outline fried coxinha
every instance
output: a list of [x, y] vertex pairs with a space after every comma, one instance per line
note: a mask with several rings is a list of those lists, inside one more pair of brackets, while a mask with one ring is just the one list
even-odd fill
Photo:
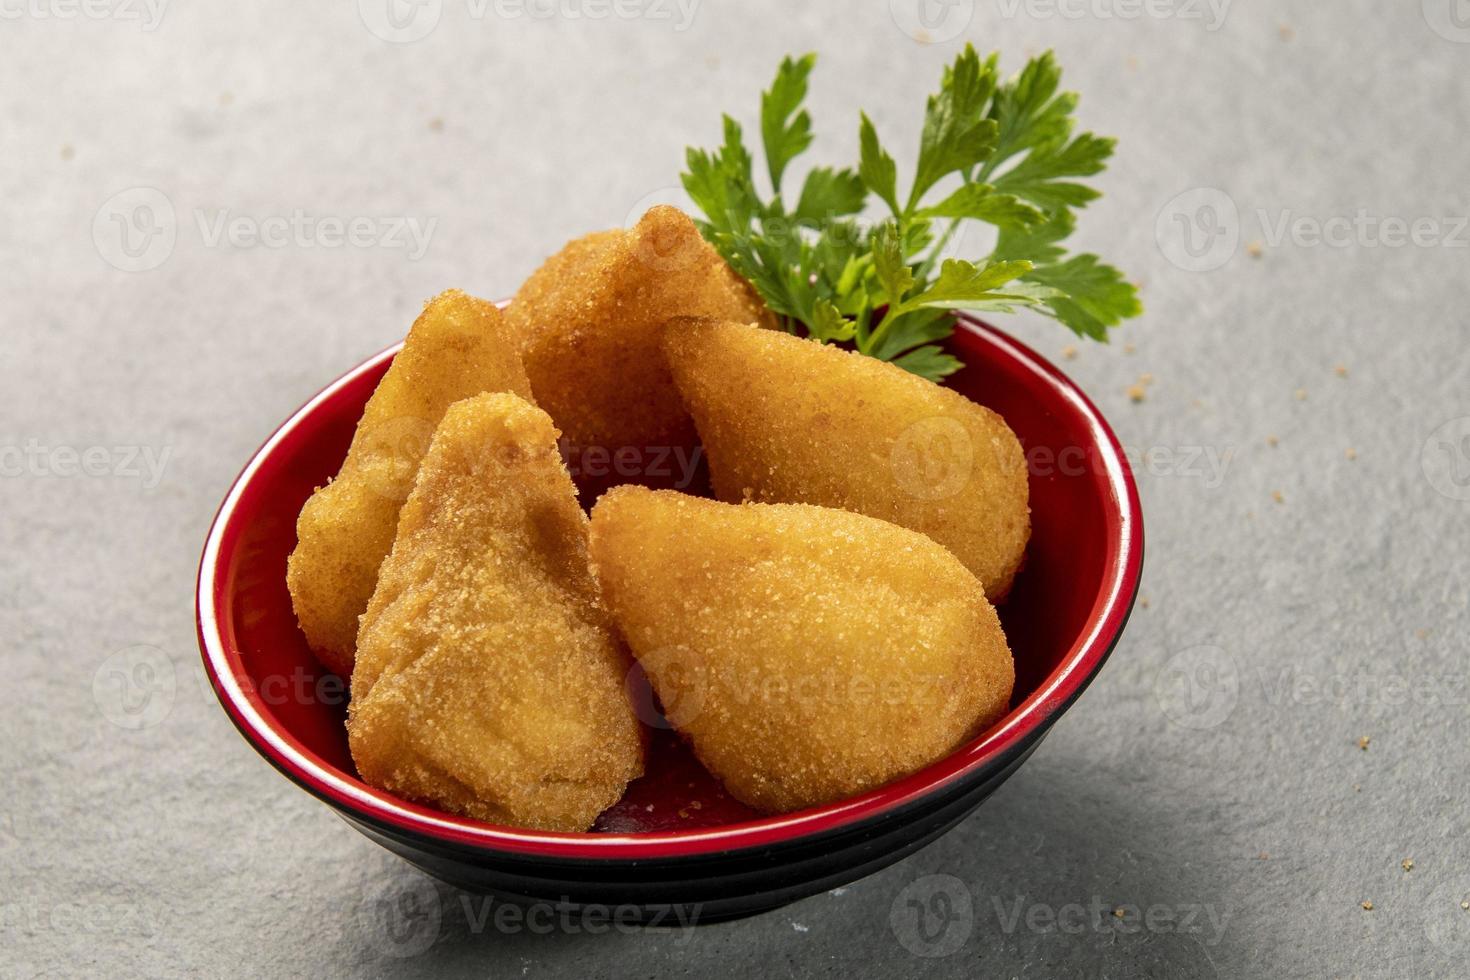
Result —
[[586, 555], [587, 520], [559, 454], [556, 431], [546, 414], [513, 394], [485, 394], [451, 406], [436, 431], [399, 520], [391, 554], [384, 562], [358, 638], [348, 726], [351, 753], [364, 780], [397, 793], [486, 821], [549, 830], [584, 831], [642, 771], [642, 733], [624, 686], [630, 663], [599, 602]]
[[655, 206], [631, 228], [599, 232], [571, 241], [528, 279], [507, 308], [507, 317], [524, 345], [525, 365], [537, 401], [553, 418], [572, 446], [639, 453], [695, 444], [694, 429], [660, 350], [662, 324], [677, 315], [710, 316], [745, 322], [771, 323], [770, 315], [752, 289], [705, 242], [691, 219], [673, 207]]
[[297, 520], [298, 543], [288, 560], [287, 581], [297, 619], [314, 653], [322, 663], [345, 678], [351, 673], [359, 621], [377, 582], [379, 566], [391, 548], [400, 508], [410, 492], [429, 437], [451, 403], [487, 391], [507, 391], [530, 398], [530, 386], [501, 313], [494, 304], [451, 289], [427, 302], [382, 380], [367, 403], [339, 473], [307, 501]]
[[948, 551], [920, 533], [850, 512], [808, 505], [726, 504], [667, 491], [621, 486], [606, 493], [592, 510], [591, 556], [609, 608], [676, 727], [733, 796], [762, 811], [782, 812], [825, 803], [882, 785], [940, 759], [995, 721], [1007, 708], [1014, 680], [1013, 662], [998, 618], [977, 579]]
[[664, 331], [665, 349], [674, 378], [694, 418], [707, 455], [714, 489], [721, 500], [816, 504], [859, 512], [923, 533], [949, 549], [981, 582], [993, 602], [1008, 593], [1029, 537], [1028, 481], [1022, 445], [999, 415], [953, 391], [883, 361], [780, 332], [709, 319], [673, 320]]

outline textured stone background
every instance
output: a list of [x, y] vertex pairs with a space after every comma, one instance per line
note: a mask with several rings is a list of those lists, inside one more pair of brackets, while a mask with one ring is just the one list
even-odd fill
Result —
[[[1265, 3], [1156, 3], [1131, 19], [1129, 0], [1046, 3], [954, 0], [924, 45], [904, 34], [888, 4], [698, 3], [687, 26], [672, 5], [633, 19], [473, 15], [465, 0], [444, 0], [436, 30], [414, 44], [384, 43], [351, 2], [173, 3], [150, 25], [108, 2], [67, 20], [65, 0], [0, 2], [0, 452], [0, 625], [8, 681], [0, 687], [1, 973], [142, 975], [693, 976], [907, 975], [1024, 977], [1457, 976], [1470, 953], [1465, 635], [1470, 481], [1467, 247], [1470, 13], [1464, 0]], [[402, 334], [422, 299], [449, 285], [501, 297], [568, 236], [619, 223], [673, 185], [687, 142], [713, 143], [721, 108], [749, 121], [775, 63], [786, 51], [820, 50], [812, 101], [823, 160], [855, 158], [856, 106], [865, 106], [907, 166], [926, 94], [964, 37], [1005, 52], [1005, 65], [1054, 45], [1091, 126], [1122, 141], [1080, 235], [1142, 282], [1148, 316], [1066, 364], [1136, 453], [1149, 533], [1146, 598], [1108, 667], [1023, 770], [953, 834], [887, 872], [757, 919], [688, 932], [532, 935], [481, 928], [468, 896], [429, 885], [276, 774], [241, 741], [199, 680], [191, 605], [196, 559], [209, 519], [238, 468], [274, 425], [331, 377]], [[264, 217], [302, 209], [316, 216], [436, 219], [428, 249], [211, 246], [195, 214]], [[406, 958], [360, 914], [380, 896], [432, 896], [428, 949]], [[1279, 221], [1356, 216], [1369, 218], [1335, 246], [1274, 232]], [[174, 230], [135, 257], [123, 253], [114, 215]], [[1053, 323], [1009, 324], [1052, 356], [1069, 341]], [[1424, 220], [1419, 244], [1381, 245], [1383, 219]], [[918, 924], [907, 899], [948, 896], [953, 916]], [[67, 451], [91, 448], [99, 476], [65, 476]], [[162, 473], [130, 475], [124, 446], [149, 454]], [[1143, 927], [1110, 915], [1117, 905], [1155, 910]], [[1141, 405], [1124, 393], [1146, 371], [1155, 379]], [[123, 691], [113, 668], [153, 667]], [[44, 472], [14, 474], [28, 443]]]

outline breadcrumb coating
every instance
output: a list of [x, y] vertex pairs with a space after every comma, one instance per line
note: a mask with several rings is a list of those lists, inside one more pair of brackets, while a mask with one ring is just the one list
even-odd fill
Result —
[[345, 678], [352, 672], [359, 619], [373, 592], [380, 564], [391, 548], [400, 508], [413, 485], [420, 461], [436, 425], [452, 402], [486, 391], [509, 391], [530, 398], [530, 385], [498, 307], [457, 290], [448, 290], [426, 303], [401, 349], [366, 405], [338, 476], [308, 499], [297, 520], [297, 544], [288, 561], [287, 582], [297, 619], [314, 653], [323, 664]]
[[1000, 416], [952, 391], [883, 361], [784, 333], [706, 319], [680, 319], [667, 325], [664, 341], [669, 365], [703, 440], [715, 493], [721, 500], [816, 504], [859, 512], [921, 532], [951, 550], [982, 583], [991, 602], [1007, 595], [1029, 538], [1028, 478], [1022, 446]]
[[1013, 663], [998, 619], [977, 580], [947, 550], [922, 535], [860, 514], [808, 505], [726, 504], [671, 492], [623, 486], [604, 494], [592, 511], [590, 553], [610, 611], [662, 702], [669, 719], [734, 797], [765, 812], [782, 812], [822, 804], [879, 786], [937, 761], [993, 723], [1007, 708], [1014, 680]]
[[506, 314], [524, 345], [526, 368], [537, 400], [576, 447], [651, 449], [694, 445], [694, 430], [672, 382], [659, 346], [659, 325], [674, 315], [711, 316], [745, 322], [774, 322], [755, 293], [702, 238], [691, 219], [673, 207], [656, 205], [630, 230], [616, 229], [596, 233], [571, 241], [522, 284]]
[[489, 822], [548, 830], [585, 831], [642, 771], [643, 735], [624, 688], [631, 661], [609, 628], [586, 557], [587, 523], [557, 449], [557, 434], [547, 414], [511, 394], [485, 394], [452, 405], [435, 433], [399, 522], [395, 541], [362, 621], [348, 723], [350, 749], [362, 777], [373, 786]]

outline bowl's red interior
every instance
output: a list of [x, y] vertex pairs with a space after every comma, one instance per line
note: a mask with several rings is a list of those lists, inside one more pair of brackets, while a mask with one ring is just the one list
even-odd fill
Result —
[[[947, 381], [951, 387], [1002, 414], [1026, 447], [1030, 471], [1032, 534], [1024, 566], [999, 614], [1015, 657], [1017, 678], [1010, 716], [947, 761], [861, 800], [882, 806], [885, 791], [894, 802], [944, 780], [1025, 732], [1058, 706], [1096, 668], [1126, 616], [1136, 582], [1141, 540], [1135, 489], [1118, 446], [1095, 410], [1055, 368], [993, 328], [966, 322], [950, 344], [967, 366]], [[207, 660], [227, 706], [261, 749], [308, 770], [303, 777], [347, 789], [356, 806], [385, 806], [397, 821], [425, 818], [435, 825], [534, 837], [557, 837], [493, 828], [396, 800], [358, 781], [348, 752], [344, 726], [346, 697], [342, 684], [316, 664], [297, 626], [285, 584], [286, 558], [295, 545], [295, 520], [304, 500], [339, 468], [363, 405], [392, 359], [386, 351], [341, 379], [285, 424], [248, 467], [218, 517], [201, 571], [200, 618]], [[602, 816], [595, 831], [618, 837], [724, 827], [757, 819], [754, 813], [728, 797], [674, 736], [656, 731], [645, 775], [630, 786], [625, 798]]]

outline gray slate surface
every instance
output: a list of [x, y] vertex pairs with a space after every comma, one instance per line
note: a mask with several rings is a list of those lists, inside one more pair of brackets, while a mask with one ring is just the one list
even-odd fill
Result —
[[[1214, 30], [1182, 1], [1127, 20], [1128, 0], [1050, 4], [957, 0], [923, 46], [902, 33], [888, 4], [699, 3], [685, 31], [670, 20], [501, 17], [449, 0], [435, 31], [414, 44], [381, 42], [350, 3], [169, 4], [153, 31], [119, 16], [59, 18], [65, 0], [37, 0], [0, 23], [0, 451], [0, 627], [8, 679], [1, 687], [0, 975], [772, 976], [1219, 977], [1461, 977], [1470, 952], [1466, 634], [1470, 376], [1466, 355], [1470, 28], [1464, 0], [1234, 3]], [[566, 237], [622, 221], [673, 184], [687, 142], [713, 143], [721, 108], [751, 120], [757, 91], [786, 51], [821, 50], [812, 103], [824, 160], [855, 157], [855, 106], [865, 106], [909, 166], [923, 97], [963, 38], [1005, 51], [1006, 66], [1053, 45], [1084, 98], [1083, 120], [1122, 142], [1080, 236], [1140, 279], [1149, 311], [1106, 349], [1089, 345], [1068, 366], [1137, 455], [1150, 539], [1142, 607], [1106, 670], [1019, 774], [952, 835], [882, 874], [757, 919], [688, 932], [538, 935], [479, 929], [456, 891], [431, 886], [278, 776], [240, 740], [199, 679], [191, 603], [197, 553], [213, 511], [241, 463], [278, 421], [336, 374], [402, 334], [422, 299], [450, 285], [502, 297]], [[205, 235], [218, 210], [259, 218], [299, 208], [315, 215], [436, 218], [428, 249], [211, 247]], [[404, 958], [359, 916], [373, 899], [427, 888], [441, 911], [427, 951]], [[1320, 220], [1430, 218], [1419, 243], [1388, 247], [1361, 227], [1340, 247], [1273, 233], [1282, 216]], [[122, 254], [112, 215], [133, 216], [137, 187], [157, 188], [175, 214], [172, 253]], [[131, 715], [110, 670], [141, 663], [175, 682]], [[906, 900], [947, 893], [954, 915], [919, 933]], [[1011, 320], [1018, 334], [1055, 356], [1069, 340], [1055, 324]], [[129, 475], [118, 446], [163, 455], [161, 476]], [[13, 472], [29, 441], [48, 450], [45, 476]], [[67, 447], [90, 456], [100, 476], [65, 476]], [[1141, 926], [1110, 914], [1118, 905], [1155, 910]], [[1124, 392], [1145, 371], [1156, 379], [1139, 405]], [[1196, 448], [1224, 465], [1189, 464]]]

